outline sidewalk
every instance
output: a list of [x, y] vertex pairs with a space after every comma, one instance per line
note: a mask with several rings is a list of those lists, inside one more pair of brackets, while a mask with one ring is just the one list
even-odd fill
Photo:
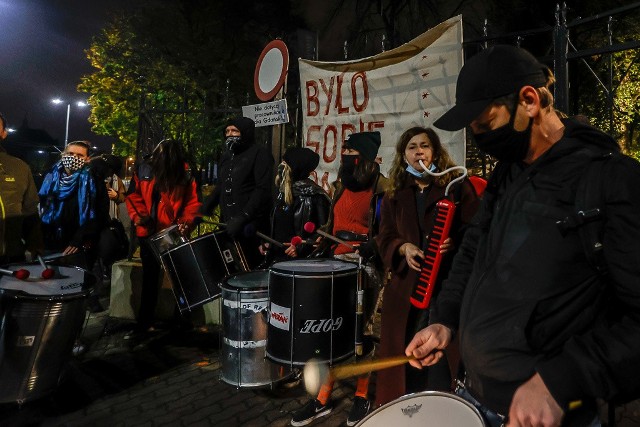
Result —
[[[175, 327], [157, 332], [143, 340], [124, 339], [133, 325], [131, 321], [111, 318], [106, 310], [89, 316], [81, 338], [88, 350], [81, 355], [71, 357], [66, 371], [57, 389], [49, 397], [26, 403], [19, 409], [16, 404], [0, 404], [0, 426], [51, 426], [104, 427], [153, 426], [206, 426], [237, 427], [288, 426], [293, 412], [309, 400], [302, 383], [287, 388], [282, 386], [256, 389], [237, 388], [221, 381], [221, 366], [219, 360], [220, 339], [222, 332], [219, 326], [211, 325], [204, 328], [186, 330]], [[313, 422], [309, 426], [344, 426], [355, 390], [355, 378], [337, 382], [333, 393], [334, 409], [332, 413]], [[640, 427], [640, 401], [635, 401], [616, 409], [616, 427]], [[370, 387], [370, 398], [374, 398], [375, 374]], [[606, 407], [602, 407], [602, 420], [607, 421]], [[108, 307], [108, 296], [100, 299], [104, 307]]]
[[[132, 322], [110, 318], [107, 311], [89, 315], [81, 340], [88, 348], [84, 354], [72, 357], [60, 385], [52, 395], [36, 401], [28, 402], [20, 408], [13, 404], [0, 405], [0, 426], [265, 426], [288, 426], [293, 412], [309, 400], [302, 383], [290, 388], [280, 387], [273, 389], [240, 389], [220, 381], [221, 368], [218, 357], [221, 331], [219, 326], [210, 325], [205, 329], [182, 330], [177, 327], [156, 332], [146, 339], [136, 342], [125, 338], [127, 331], [133, 326]], [[335, 408], [331, 414], [316, 421], [310, 425], [339, 426], [345, 423], [354, 393], [355, 381], [347, 380], [337, 384], [333, 394]], [[100, 300], [108, 307], [108, 298]]]

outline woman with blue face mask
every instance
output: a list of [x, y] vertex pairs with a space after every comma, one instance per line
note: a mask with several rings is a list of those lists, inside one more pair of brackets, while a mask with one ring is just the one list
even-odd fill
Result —
[[[419, 310], [409, 302], [421, 269], [427, 238], [433, 227], [437, 202], [444, 198], [447, 185], [460, 174], [453, 171], [442, 173], [455, 165], [434, 131], [429, 128], [413, 127], [403, 133], [396, 146], [395, 155], [390, 172], [391, 185], [382, 202], [380, 232], [375, 238], [384, 266], [392, 272], [391, 284], [386, 286], [383, 301], [379, 358], [403, 354], [404, 349], [416, 331], [428, 323], [429, 307]], [[452, 376], [448, 362], [444, 358], [440, 363], [428, 369], [418, 370], [407, 365], [380, 371], [377, 378], [376, 407], [406, 394], [430, 389], [450, 391]], [[447, 197], [457, 205], [450, 235], [439, 247], [443, 260], [439, 268], [432, 304], [437, 296], [441, 281], [446, 278], [456, 246], [461, 241], [465, 226], [470, 221], [478, 206], [478, 198], [469, 180], [465, 179], [452, 185]], [[457, 359], [457, 355], [449, 355], [452, 362]], [[435, 173], [441, 176], [430, 175]]]

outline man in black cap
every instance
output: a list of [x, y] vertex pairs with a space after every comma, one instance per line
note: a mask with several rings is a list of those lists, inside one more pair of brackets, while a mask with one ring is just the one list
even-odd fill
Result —
[[239, 242], [251, 267], [257, 266], [261, 258], [258, 249], [260, 243], [255, 235], [256, 231], [268, 234], [269, 226], [269, 215], [271, 203], [271, 184], [273, 165], [273, 157], [264, 145], [254, 143], [255, 123], [250, 118], [238, 117], [229, 121], [224, 132], [226, 149], [220, 160], [218, 185], [203, 205], [201, 212], [206, 215], [210, 215], [216, 206], [220, 206], [221, 219], [226, 225], [226, 232]]
[[553, 98], [548, 88], [554, 81], [550, 71], [525, 50], [510, 46], [494, 46], [471, 58], [463, 67], [457, 80], [456, 105], [434, 123], [439, 129], [454, 130], [469, 126], [480, 149], [500, 160], [489, 182], [479, 211], [466, 234], [431, 315], [431, 325], [417, 333], [405, 352], [419, 359], [410, 363], [417, 367], [430, 365], [438, 360], [457, 332], [466, 375], [458, 393], [478, 407], [491, 425], [521, 426], [600, 425], [596, 413], [595, 399], [636, 392], [640, 370], [640, 288], [637, 281], [640, 276], [640, 166], [636, 161], [620, 154], [617, 142], [602, 132], [572, 119], [561, 119], [553, 107]]

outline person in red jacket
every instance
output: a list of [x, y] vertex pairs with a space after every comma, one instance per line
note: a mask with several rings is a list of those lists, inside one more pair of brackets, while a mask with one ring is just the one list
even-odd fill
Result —
[[140, 308], [138, 318], [138, 332], [153, 331], [154, 314], [160, 283], [161, 266], [152, 249], [149, 237], [170, 226], [178, 224], [179, 231], [187, 237], [201, 205], [197, 197], [195, 180], [190, 176], [180, 143], [174, 140], [163, 140], [154, 149], [148, 163], [141, 164], [135, 177], [135, 190], [126, 197], [127, 208], [140, 243], [140, 255], [143, 267], [143, 278]]

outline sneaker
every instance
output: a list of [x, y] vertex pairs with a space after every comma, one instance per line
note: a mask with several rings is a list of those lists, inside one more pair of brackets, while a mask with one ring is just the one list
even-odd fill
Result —
[[304, 406], [301, 409], [294, 413], [290, 424], [293, 426], [303, 426], [308, 424], [317, 418], [327, 415], [331, 412], [333, 408], [331, 403], [329, 400], [326, 405], [322, 405], [318, 399], [311, 400]]
[[366, 399], [357, 395], [353, 400], [353, 404], [349, 413], [348, 418], [346, 424], [348, 426], [354, 426], [365, 417], [368, 413], [370, 409], [370, 402]]

